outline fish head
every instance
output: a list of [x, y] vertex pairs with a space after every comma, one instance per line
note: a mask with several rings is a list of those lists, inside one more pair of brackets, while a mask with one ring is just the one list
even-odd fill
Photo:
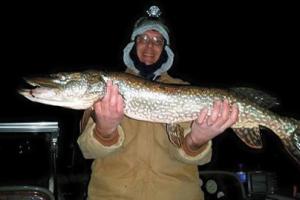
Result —
[[27, 83], [34, 88], [28, 89], [22, 89], [18, 91], [21, 95], [34, 102], [51, 105], [81, 110], [86, 109], [92, 106], [94, 102], [103, 97], [105, 93], [106, 84], [99, 72], [93, 71], [88, 71], [84, 72], [66, 72], [51, 74], [47, 76], [31, 77], [24, 78]]

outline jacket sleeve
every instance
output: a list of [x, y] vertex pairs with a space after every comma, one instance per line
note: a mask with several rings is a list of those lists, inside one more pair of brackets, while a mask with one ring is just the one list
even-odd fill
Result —
[[113, 144], [109, 145], [102, 144], [101, 142], [94, 137], [95, 126], [95, 122], [93, 120], [91, 116], [91, 113], [88, 109], [84, 114], [81, 123], [81, 134], [78, 139], [77, 141], [82, 152], [84, 157], [87, 159], [95, 159], [102, 158], [109, 155], [114, 153], [121, 149], [123, 145], [125, 136], [123, 130], [121, 126], [118, 126], [118, 132], [119, 136], [118, 138]]
[[[212, 141], [208, 141], [207, 143], [202, 146], [199, 150], [193, 152], [189, 151], [185, 148], [184, 149], [184, 145], [179, 148], [176, 147], [170, 143], [169, 147], [170, 149], [171, 154], [178, 160], [185, 163], [192, 164], [203, 165], [208, 163], [211, 161], [212, 153]], [[181, 125], [184, 129], [184, 137], [191, 131], [190, 124], [191, 123], [180, 123], [180, 127]]]

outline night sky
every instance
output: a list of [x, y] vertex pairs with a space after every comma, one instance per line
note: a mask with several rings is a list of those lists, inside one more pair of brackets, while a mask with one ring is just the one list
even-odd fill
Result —
[[[153, 1], [162, 8], [164, 18], [171, 31], [171, 45], [175, 54], [175, 62], [170, 74], [200, 86], [229, 87], [252, 87], [266, 92], [278, 98], [282, 105], [272, 110], [280, 114], [300, 119], [299, 99], [299, 73], [295, 71], [299, 66], [299, 56], [296, 52], [299, 47], [299, 34], [296, 21], [295, 5], [279, 4], [253, 4], [249, 3], [235, 4], [220, 4], [206, 5], [199, 3], [174, 2], [170, 4], [160, 1]], [[125, 69], [122, 60], [122, 50], [128, 43], [134, 22], [152, 4], [147, 1], [130, 1], [126, 3], [117, 2], [103, 5], [72, 4], [66, 5], [27, 5], [9, 5], [5, 6], [6, 14], [2, 17], [1, 32], [1, 76], [0, 121], [5, 122], [59, 120], [63, 128], [62, 141], [71, 143], [75, 141], [78, 135], [78, 122], [82, 112], [32, 103], [17, 94], [15, 90], [23, 84], [22, 76], [62, 71], [75, 71], [93, 68], [120, 71]], [[290, 159], [273, 133], [268, 131], [262, 131], [262, 135], [265, 146], [264, 150], [256, 151], [245, 146], [229, 129], [226, 133], [216, 138], [214, 147], [215, 153], [212, 163], [203, 168], [213, 169], [236, 170], [238, 163], [244, 163], [247, 170], [260, 170], [275, 171], [283, 182], [288, 184], [299, 183], [300, 177], [300, 169], [296, 163]], [[66, 153], [73, 144], [68, 144], [62, 147]]]

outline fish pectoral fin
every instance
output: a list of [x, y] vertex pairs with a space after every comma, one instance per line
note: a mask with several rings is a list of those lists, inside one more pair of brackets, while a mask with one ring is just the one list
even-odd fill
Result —
[[175, 147], [180, 148], [182, 146], [184, 138], [184, 129], [178, 124], [167, 124], [166, 126], [168, 137], [170, 141]]
[[263, 146], [261, 138], [260, 131], [259, 127], [256, 127], [252, 128], [233, 128], [233, 130], [242, 141], [250, 147], [253, 148], [257, 149], [261, 149]]

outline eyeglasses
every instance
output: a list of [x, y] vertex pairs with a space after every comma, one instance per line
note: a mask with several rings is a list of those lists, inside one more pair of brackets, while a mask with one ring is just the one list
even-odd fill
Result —
[[151, 37], [145, 34], [141, 34], [143, 35], [138, 35], [137, 38], [137, 42], [138, 42], [142, 44], [148, 44], [150, 43], [154, 45], [154, 46], [161, 47], [164, 45], [164, 39], [162, 37], [158, 36]]

